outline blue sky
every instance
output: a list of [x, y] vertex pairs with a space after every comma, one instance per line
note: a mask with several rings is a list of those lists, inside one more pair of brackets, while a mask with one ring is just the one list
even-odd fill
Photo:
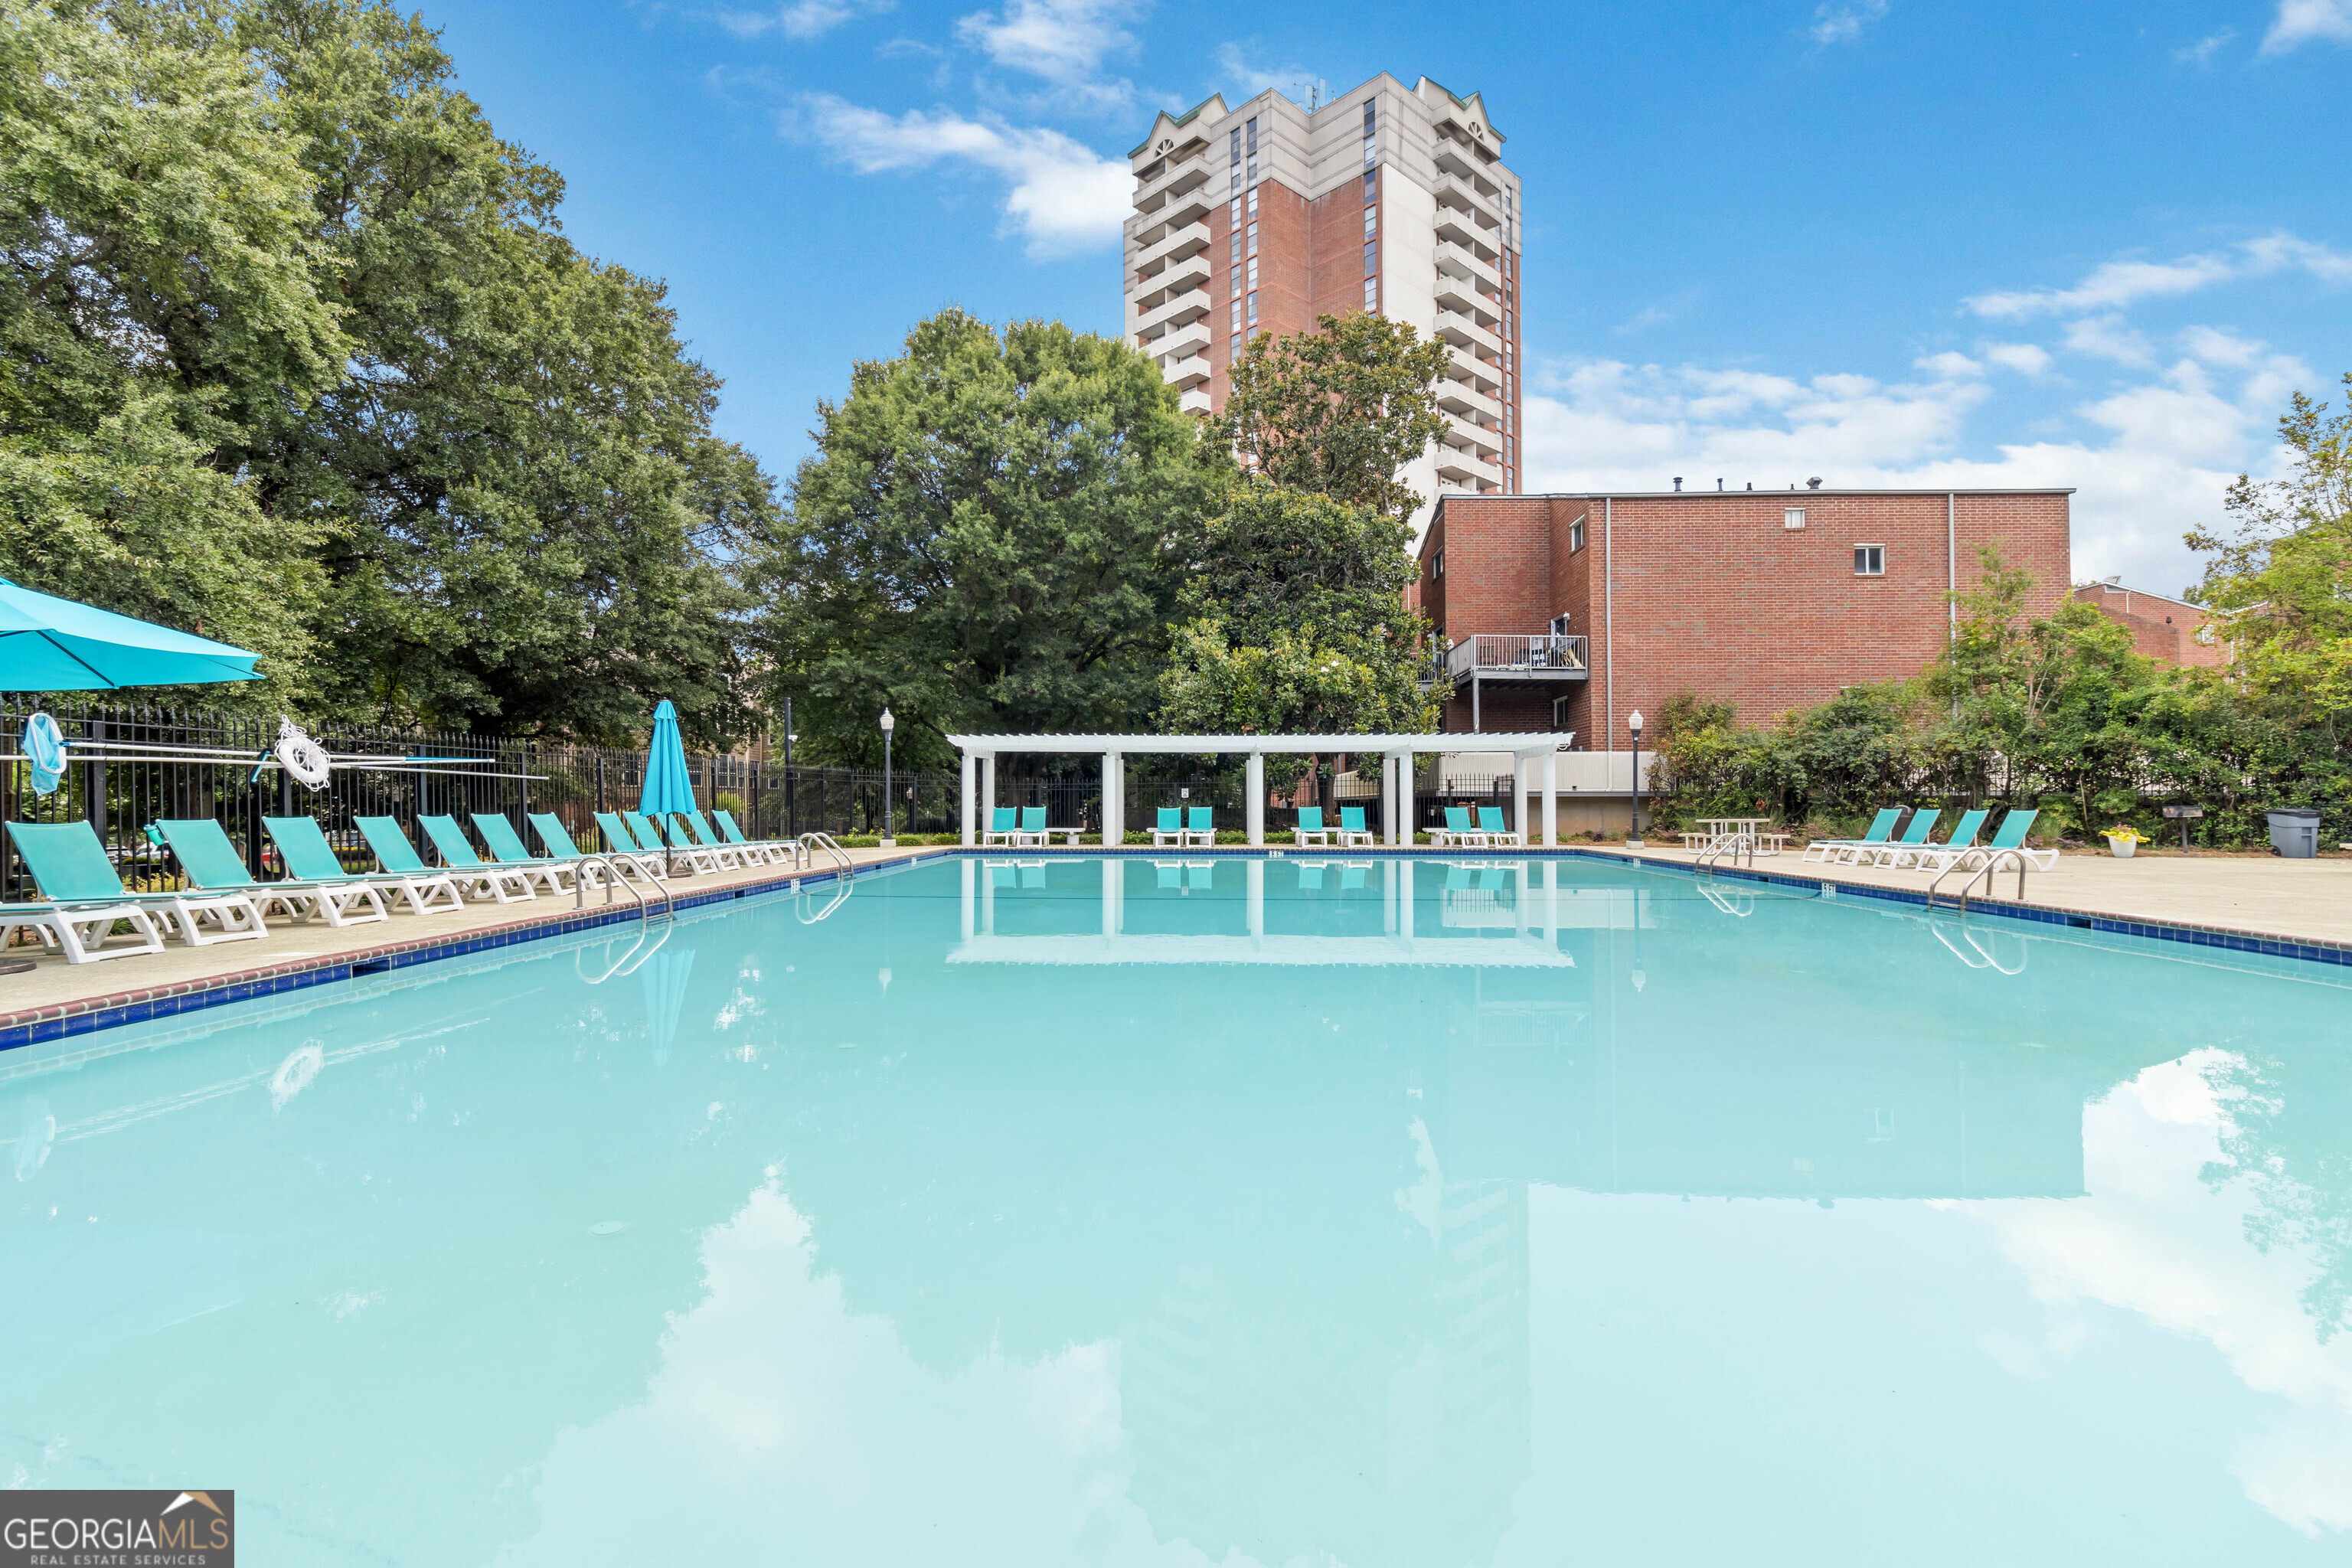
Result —
[[2273, 422], [2296, 387], [2336, 400], [2352, 356], [2352, 187], [2341, 164], [2352, 112], [2352, 0], [2209, 0], [2209, 4], [1959, 5], [1915, 0], [1752, 0], [1742, 5], [1445, 7], [1281, 7], [1013, 0], [946, 5], [808, 0], [777, 5], [433, 0], [423, 7], [496, 125], [567, 176], [567, 228], [591, 252], [667, 280], [693, 351], [728, 381], [719, 424], [785, 478], [805, 452], [814, 401], [841, 395], [853, 360], [892, 354], [912, 321], [950, 301], [992, 319], [1056, 315], [1083, 329], [1117, 332], [1126, 155], [1159, 108], [1321, 79], [1337, 91], [1382, 70], [1483, 93], [1527, 190], [1528, 465], [1538, 488], [1661, 488], [1677, 473], [1692, 481], [2076, 485], [2075, 573], [2172, 592], [2195, 575], [2180, 531], [2215, 519], [2230, 476], [2276, 469]]

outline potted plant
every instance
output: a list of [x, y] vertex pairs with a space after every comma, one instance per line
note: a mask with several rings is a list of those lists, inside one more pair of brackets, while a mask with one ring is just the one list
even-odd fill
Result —
[[2137, 845], [2148, 839], [2136, 828], [2126, 824], [2117, 824], [2103, 831], [2113, 857], [2119, 858], [2133, 858]]

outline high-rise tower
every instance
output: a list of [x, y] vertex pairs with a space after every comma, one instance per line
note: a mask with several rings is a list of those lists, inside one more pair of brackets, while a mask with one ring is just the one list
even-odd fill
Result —
[[1312, 110], [1271, 89], [1232, 110], [1216, 94], [1179, 117], [1162, 112], [1130, 160], [1138, 183], [1123, 245], [1128, 331], [1182, 391], [1184, 407], [1207, 412], [1223, 406], [1230, 367], [1255, 333], [1312, 331], [1318, 315], [1371, 310], [1446, 341], [1454, 351], [1441, 401], [1451, 424], [1442, 442], [1403, 475], [1427, 502], [1445, 493], [1508, 494], [1519, 492], [1519, 247], [1523, 209], [1518, 178], [1501, 163], [1501, 142], [1477, 94], [1461, 99], [1424, 76], [1410, 88], [1385, 73]]

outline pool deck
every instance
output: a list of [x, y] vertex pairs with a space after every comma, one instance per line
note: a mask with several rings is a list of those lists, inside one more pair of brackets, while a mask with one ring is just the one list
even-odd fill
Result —
[[[482, 903], [346, 928], [273, 920], [267, 938], [189, 947], [173, 941], [162, 952], [78, 965], [21, 946], [6, 950], [8, 959], [33, 957], [32, 971], [0, 976], [0, 1049], [470, 952], [635, 920], [635, 905], [624, 895], [609, 906], [596, 893], [580, 909], [572, 895], [542, 896], [528, 903]], [[2030, 873], [2024, 905], [2000, 896], [1972, 903], [2048, 921], [2173, 928], [2148, 934], [2200, 933], [2190, 939], [2352, 963], [2352, 858], [2294, 861], [2263, 856], [2146, 855], [2126, 860], [2084, 853], [2063, 856], [2051, 871]], [[1794, 850], [1755, 860], [1754, 874], [1816, 892], [1824, 883], [1918, 900], [1933, 879], [1924, 873], [1811, 863]], [[680, 910], [796, 884], [827, 886], [835, 875], [831, 861], [804, 871], [763, 866], [679, 879], [670, 884]], [[1687, 850], [1656, 845], [1639, 851], [1605, 844], [1561, 846], [1559, 852], [1689, 869], [1696, 858]], [[950, 847], [845, 850], [856, 873], [882, 865], [960, 852]], [[1521, 858], [1514, 851], [1422, 850], [1410, 851], [1417, 859]], [[1098, 846], [1044, 852], [1054, 858], [1100, 854]], [[1251, 854], [1239, 847], [1218, 847], [1220, 857]], [[2011, 873], [1997, 879], [2001, 889], [2014, 891]], [[1726, 867], [1726, 880], [1748, 869]]]

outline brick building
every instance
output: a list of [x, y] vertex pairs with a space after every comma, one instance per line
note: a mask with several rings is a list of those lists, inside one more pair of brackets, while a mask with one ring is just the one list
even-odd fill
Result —
[[1913, 677], [1946, 646], [1955, 616], [1948, 595], [1977, 579], [1979, 545], [1993, 544], [2042, 584], [2034, 614], [2049, 615], [2069, 592], [2071, 490], [1807, 489], [1443, 497], [1421, 543], [1420, 604], [1448, 644], [1446, 731], [1575, 730], [1580, 749], [1627, 750], [1624, 717], [1685, 689], [1733, 702], [1743, 722], [1769, 722], [1790, 710], [1823, 701], [1845, 686]]
[[1232, 108], [1215, 94], [1180, 115], [1162, 111], [1129, 158], [1136, 183], [1122, 250], [1128, 330], [1133, 342], [1158, 363], [1186, 409], [1204, 414], [1223, 407], [1230, 368], [1258, 331], [1285, 335], [1315, 330], [1318, 316], [1372, 310], [1450, 344], [1450, 364], [1437, 389], [1447, 433], [1400, 475], [1419, 495], [1514, 493], [1518, 488], [1521, 189], [1479, 94], [1459, 97], [1424, 76], [1410, 86], [1386, 73], [1309, 108], [1268, 89]]
[[2221, 668], [2230, 662], [2228, 643], [2205, 626], [2206, 613], [2201, 607], [2179, 599], [2124, 587], [2116, 577], [2077, 587], [2074, 596], [2092, 605], [2132, 633], [2135, 651], [2143, 656], [2177, 665]]

